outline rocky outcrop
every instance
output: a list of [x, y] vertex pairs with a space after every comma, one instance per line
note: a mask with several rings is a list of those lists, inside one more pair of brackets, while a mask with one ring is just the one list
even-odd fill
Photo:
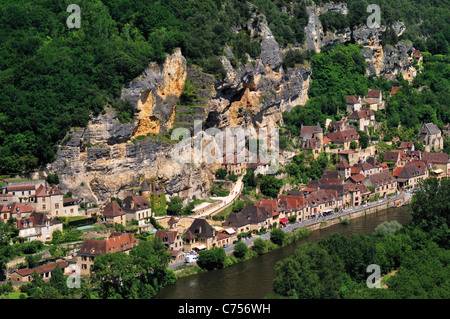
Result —
[[[321, 48], [338, 44], [351, 43], [355, 43], [364, 46], [362, 53], [366, 61], [367, 67], [367, 75], [372, 75], [377, 76], [385, 74], [396, 74], [401, 73], [406, 80], [411, 81], [416, 75], [413, 58], [413, 48], [411, 44], [402, 42], [394, 46], [384, 45], [383, 40], [387, 27], [382, 25], [380, 28], [370, 28], [365, 25], [361, 25], [353, 29], [347, 28], [333, 32], [328, 31], [324, 34], [322, 25], [320, 21], [320, 15], [328, 11], [339, 12], [344, 15], [348, 13], [348, 9], [345, 3], [339, 3], [329, 2], [319, 6], [307, 6], [307, 12], [309, 16], [308, 23], [305, 28], [306, 38], [305, 48], [319, 53]], [[394, 30], [400, 39], [405, 30], [405, 25], [401, 22], [397, 22], [387, 26]]]
[[305, 29], [305, 35], [306, 49], [314, 51], [318, 53], [323, 46], [322, 42], [323, 36], [324, 38], [323, 28], [322, 24], [319, 18], [321, 12], [320, 7], [314, 6], [307, 6], [306, 9], [308, 16], [308, 23]]
[[163, 65], [159, 65], [156, 63], [151, 63], [150, 67], [143, 72], [139, 77], [130, 83], [126, 84], [122, 92], [121, 98], [130, 100], [137, 107], [138, 113], [138, 122], [133, 132], [133, 137], [150, 134], [158, 134], [162, 129], [163, 133], [171, 128], [175, 114], [175, 107], [183, 89], [187, 74], [186, 60], [182, 55], [179, 48], [173, 54], [168, 56]]
[[[261, 53], [259, 59], [250, 59], [250, 62], [240, 66], [236, 69], [232, 67], [227, 57], [221, 57], [222, 64], [227, 72], [226, 78], [215, 86], [216, 96], [209, 101], [205, 127], [225, 127], [241, 125], [246, 127], [251, 126], [255, 128], [266, 127], [282, 120], [282, 112], [288, 111], [296, 105], [302, 105], [306, 103], [311, 71], [309, 68], [297, 67], [285, 71], [282, 67], [282, 53], [279, 46], [267, 25], [264, 16], [260, 15], [252, 18], [247, 25], [248, 30], [252, 36], [256, 35], [261, 38]], [[231, 56], [231, 51], [227, 54]]]
[[[170, 195], [176, 195], [188, 198], [196, 197], [204, 197], [209, 191], [214, 172], [217, 167], [209, 166], [202, 164], [187, 164], [179, 163], [171, 157], [172, 146], [171, 142], [149, 137], [139, 141], [123, 140], [125, 132], [130, 138], [132, 125], [124, 130], [109, 130], [117, 124], [117, 119], [112, 116], [114, 112], [110, 110], [105, 113], [93, 118], [85, 129], [72, 130], [71, 138], [58, 149], [56, 161], [50, 165], [49, 170], [58, 172], [60, 180], [60, 186], [62, 190], [71, 190], [76, 197], [85, 199], [89, 201], [97, 201], [101, 203], [108, 201], [110, 197], [124, 197], [128, 189], [139, 186], [143, 179], [151, 179], [155, 181]], [[95, 138], [96, 144], [90, 144], [93, 131], [96, 131]]]
[[206, 167], [201, 164], [188, 164], [178, 163], [171, 157], [172, 141], [160, 135], [170, 129], [175, 118], [176, 106], [187, 76], [186, 60], [177, 49], [173, 54], [168, 56], [163, 65], [153, 63], [138, 78], [124, 86], [121, 98], [130, 100], [137, 108], [137, 119], [131, 123], [120, 123], [114, 110], [108, 109], [97, 116], [92, 116], [86, 128], [75, 128], [70, 131], [57, 151], [57, 160], [47, 167], [47, 171], [58, 172], [61, 190], [71, 190], [76, 197], [91, 201], [105, 202], [111, 197], [123, 197], [128, 189], [139, 186], [143, 179], [153, 179], [170, 195], [177, 195], [188, 198], [205, 196], [209, 191], [215, 167]]
[[[355, 43], [363, 45], [364, 47], [361, 52], [365, 59], [367, 67], [366, 72], [368, 76], [372, 75], [377, 76], [385, 74], [396, 74], [401, 73], [406, 80], [411, 81], [418, 74], [414, 66], [413, 51], [414, 49], [411, 42], [407, 41], [401, 41], [395, 45], [384, 45], [383, 40], [387, 27], [383, 26], [378, 29], [370, 29], [365, 26], [361, 27], [353, 31], [353, 36]], [[388, 26], [394, 30], [400, 39], [405, 29], [403, 22], [398, 22]]]
[[[215, 172], [219, 165], [202, 163], [192, 164], [179, 163], [171, 156], [174, 142], [168, 139], [166, 134], [171, 128], [186, 127], [192, 131], [194, 120], [202, 120], [204, 130], [210, 127], [221, 128], [242, 125], [257, 127], [264, 127], [282, 120], [282, 111], [290, 110], [293, 106], [306, 103], [311, 70], [306, 68], [296, 67], [285, 71], [282, 67], [282, 53], [264, 18], [250, 20], [247, 29], [261, 38], [261, 57], [235, 69], [226, 57], [221, 57], [221, 61], [227, 72], [227, 76], [221, 81], [216, 81], [213, 76], [204, 73], [196, 67], [187, 67], [185, 59], [179, 50], [168, 56], [163, 65], [153, 63], [135, 80], [125, 85], [122, 91], [122, 99], [128, 99], [137, 109], [136, 119], [131, 123], [120, 123], [113, 109], [107, 109], [103, 114], [92, 116], [86, 128], [72, 129], [59, 147], [57, 154], [57, 160], [48, 167], [48, 171], [57, 172], [61, 182], [60, 187], [64, 190], [71, 190], [75, 196], [90, 201], [106, 202], [111, 197], [123, 197], [129, 189], [140, 185], [143, 179], [154, 179], [168, 195], [175, 195], [187, 198], [197, 197], [202, 198], [208, 195]], [[179, 105], [179, 98], [187, 79], [196, 89], [197, 98], [194, 105]], [[232, 50], [227, 48], [228, 57], [233, 55]]]

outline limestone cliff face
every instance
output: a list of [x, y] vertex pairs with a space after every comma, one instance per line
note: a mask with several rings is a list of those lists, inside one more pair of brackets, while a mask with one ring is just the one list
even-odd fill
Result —
[[[349, 12], [346, 3], [339, 3], [329, 2], [319, 6], [307, 6], [307, 12], [309, 16], [308, 24], [305, 28], [306, 38], [306, 49], [320, 52], [321, 48], [338, 44], [349, 43], [354, 43], [363, 45], [362, 54], [366, 60], [367, 68], [367, 75], [373, 75], [377, 76], [390, 73], [395, 74], [401, 73], [405, 79], [411, 81], [416, 75], [416, 71], [413, 60], [413, 46], [409, 43], [401, 42], [394, 46], [388, 46], [383, 44], [383, 40], [386, 30], [386, 26], [371, 29], [364, 25], [359, 26], [353, 30], [347, 28], [333, 32], [328, 31], [324, 34], [322, 25], [320, 21], [320, 15], [328, 11], [340, 12], [345, 15]], [[405, 30], [405, 25], [401, 22], [396, 22], [389, 26], [396, 32], [399, 38]]]
[[[261, 38], [261, 51], [260, 58], [252, 60], [244, 65], [240, 65], [236, 70], [232, 66], [227, 57], [221, 57], [222, 64], [227, 72], [225, 79], [215, 85], [216, 96], [208, 102], [208, 116], [205, 123], [205, 127], [224, 127], [242, 125], [246, 127], [251, 126], [255, 128], [266, 127], [282, 120], [282, 112], [288, 111], [296, 105], [304, 105], [308, 98], [307, 94], [311, 72], [309, 68], [296, 67], [285, 71], [282, 66], [282, 54], [280, 48], [266, 22], [264, 16], [260, 15], [257, 19], [253, 17], [247, 24], [247, 29], [252, 36], [256, 35]], [[227, 54], [232, 55], [229, 49]]]
[[150, 134], [158, 134], [161, 130], [166, 131], [170, 129], [174, 120], [175, 110], [175, 106], [182, 91], [187, 75], [186, 61], [179, 48], [173, 54], [168, 56], [166, 60], [162, 66], [154, 63], [137, 79], [127, 84], [122, 93], [122, 98], [131, 100], [137, 106], [138, 112], [138, 122], [133, 132], [133, 137]]
[[47, 167], [48, 171], [58, 172], [62, 190], [71, 190], [76, 197], [103, 203], [111, 197], [123, 197], [127, 189], [139, 186], [143, 179], [153, 179], [169, 194], [190, 198], [194, 196], [203, 197], [209, 192], [210, 183], [213, 179], [213, 167], [206, 167], [202, 164], [188, 164], [178, 163], [171, 157], [172, 143], [159, 135], [149, 136], [142, 140], [133, 140], [135, 136], [162, 133], [171, 128], [175, 115], [175, 107], [184, 85], [187, 74], [186, 61], [179, 50], [168, 56], [163, 66], [153, 63], [141, 76], [125, 86], [122, 93], [122, 98], [130, 100], [138, 108], [137, 119], [132, 123], [120, 123], [114, 110], [108, 108], [103, 114], [92, 116], [86, 128], [71, 129], [65, 143], [59, 146], [56, 161]]
[[[128, 189], [139, 186], [143, 179], [154, 179], [168, 195], [176, 195], [190, 199], [194, 196], [202, 198], [208, 195], [218, 164], [188, 164], [178, 163], [172, 156], [173, 143], [163, 135], [172, 128], [183, 127], [192, 129], [194, 119], [201, 120], [205, 129], [211, 127], [220, 128], [244, 124], [256, 127], [263, 127], [282, 119], [282, 112], [291, 109], [294, 105], [306, 103], [311, 70], [298, 67], [284, 71], [282, 67], [282, 56], [278, 44], [263, 19], [249, 20], [248, 30], [261, 37], [261, 57], [235, 69], [225, 56], [220, 59], [227, 71], [227, 77], [220, 82], [195, 67], [187, 67], [185, 59], [179, 50], [168, 56], [163, 65], [153, 63], [136, 79], [124, 86], [121, 97], [128, 100], [137, 107], [136, 119], [131, 123], [120, 124], [113, 109], [108, 109], [103, 114], [92, 116], [86, 128], [72, 129], [57, 153], [57, 160], [47, 167], [48, 171], [58, 173], [62, 190], [71, 190], [74, 196], [103, 203], [111, 197], [124, 197]], [[198, 103], [194, 106], [177, 105], [187, 78], [197, 87]], [[144, 134], [145, 138], [135, 138]]]
[[127, 189], [139, 186], [144, 178], [154, 180], [170, 195], [176, 195], [188, 198], [205, 196], [209, 192], [210, 182], [213, 178], [213, 167], [208, 167], [203, 164], [189, 164], [177, 163], [171, 156], [172, 144], [151, 137], [134, 143], [130, 139], [133, 133], [133, 124], [120, 124], [116, 118], [114, 111], [108, 109], [106, 113], [92, 118], [88, 126], [82, 129], [74, 129], [70, 132], [71, 138], [67, 143], [61, 146], [57, 153], [57, 160], [48, 167], [49, 171], [58, 172], [62, 189], [72, 191], [76, 197], [101, 202], [108, 201], [110, 197], [125, 197]]

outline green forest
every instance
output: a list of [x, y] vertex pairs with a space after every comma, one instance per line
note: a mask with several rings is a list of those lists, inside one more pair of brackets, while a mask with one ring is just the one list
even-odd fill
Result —
[[[62, 140], [70, 127], [84, 127], [92, 114], [98, 114], [108, 105], [116, 108], [121, 121], [132, 121], [134, 108], [118, 101], [123, 84], [133, 79], [147, 67], [150, 61], [162, 62], [174, 48], [180, 47], [189, 64], [194, 64], [219, 78], [225, 74], [218, 59], [228, 45], [236, 55], [230, 60], [234, 67], [246, 62], [247, 54], [256, 59], [260, 53], [258, 39], [251, 37], [247, 29], [247, 23], [253, 13], [263, 13], [278, 43], [283, 47], [304, 43], [307, 20], [306, 5], [313, 5], [313, 0], [252, 0], [248, 1], [232, 0], [79, 0], [82, 27], [78, 29], [69, 29], [65, 23], [71, 12], [66, 11], [71, 0], [2, 0], [0, 7], [0, 174], [13, 174], [30, 171], [55, 159], [56, 144]], [[437, 54], [448, 54], [449, 33], [449, 1], [395, 1], [379, 0], [370, 2], [380, 4], [383, 24], [400, 19], [407, 27], [403, 39], [410, 40], [419, 50]], [[331, 30], [347, 26], [354, 27], [366, 19], [366, 1], [347, 0], [349, 14], [345, 17], [327, 14], [322, 17], [325, 27]], [[312, 95], [325, 95], [312, 99], [305, 109], [315, 121], [322, 120], [320, 110], [326, 114], [335, 114], [333, 103], [341, 102], [341, 97], [325, 88], [312, 87]], [[438, 121], [446, 122], [441, 108], [435, 106], [445, 98], [435, 94], [448, 94], [448, 72], [437, 66], [440, 75], [421, 79], [433, 83], [432, 94], [423, 102], [436, 109]], [[351, 70], [335, 69], [350, 77], [357, 90], [366, 90], [365, 80], [361, 76], [362, 64], [355, 48], [349, 47], [335, 54], [350, 54], [348, 62]], [[312, 58], [313, 67], [316, 71], [323, 64], [331, 63], [325, 54]], [[286, 67], [298, 58], [287, 55], [292, 60], [284, 63]], [[320, 75], [317, 71], [314, 77], [319, 79]], [[319, 5], [323, 1], [314, 0]]]
[[[394, 299], [414, 298], [425, 299], [448, 299], [450, 295], [450, 271], [449, 264], [450, 258], [449, 243], [450, 179], [446, 178], [439, 181], [435, 178], [425, 181], [414, 195], [409, 208], [412, 216], [411, 222], [403, 227], [398, 222], [385, 222], [379, 225], [371, 235], [356, 234], [348, 237], [336, 233], [316, 243], [309, 243], [299, 246], [291, 257], [276, 263], [276, 277], [273, 282], [274, 292], [279, 296], [287, 298], [314, 299]], [[372, 264], [379, 265], [381, 277], [380, 289], [367, 287], [367, 281], [372, 271], [367, 272], [367, 267]]]

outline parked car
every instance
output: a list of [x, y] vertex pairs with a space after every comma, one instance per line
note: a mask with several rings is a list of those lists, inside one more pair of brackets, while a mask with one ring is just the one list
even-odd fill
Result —
[[191, 263], [196, 262], [198, 261], [198, 257], [197, 255], [193, 255], [189, 254], [190, 255], [187, 255], [185, 259], [185, 263]]
[[228, 244], [224, 244], [223, 247], [224, 248], [226, 248], [230, 246]]

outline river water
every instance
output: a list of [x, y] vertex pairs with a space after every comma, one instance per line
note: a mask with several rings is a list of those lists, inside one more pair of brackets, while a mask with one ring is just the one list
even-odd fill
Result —
[[159, 291], [154, 299], [262, 299], [268, 294], [273, 294], [272, 285], [275, 276], [275, 263], [291, 256], [299, 245], [308, 242], [316, 242], [323, 238], [327, 238], [330, 234], [337, 233], [348, 236], [361, 233], [366, 234], [372, 234], [376, 227], [383, 222], [396, 220], [403, 225], [412, 219], [407, 207], [399, 208], [392, 208], [365, 216], [350, 220], [349, 225], [337, 224], [323, 229], [312, 231], [311, 235], [294, 243], [254, 258], [248, 261], [230, 266], [226, 268], [202, 273], [178, 279], [176, 283]]

